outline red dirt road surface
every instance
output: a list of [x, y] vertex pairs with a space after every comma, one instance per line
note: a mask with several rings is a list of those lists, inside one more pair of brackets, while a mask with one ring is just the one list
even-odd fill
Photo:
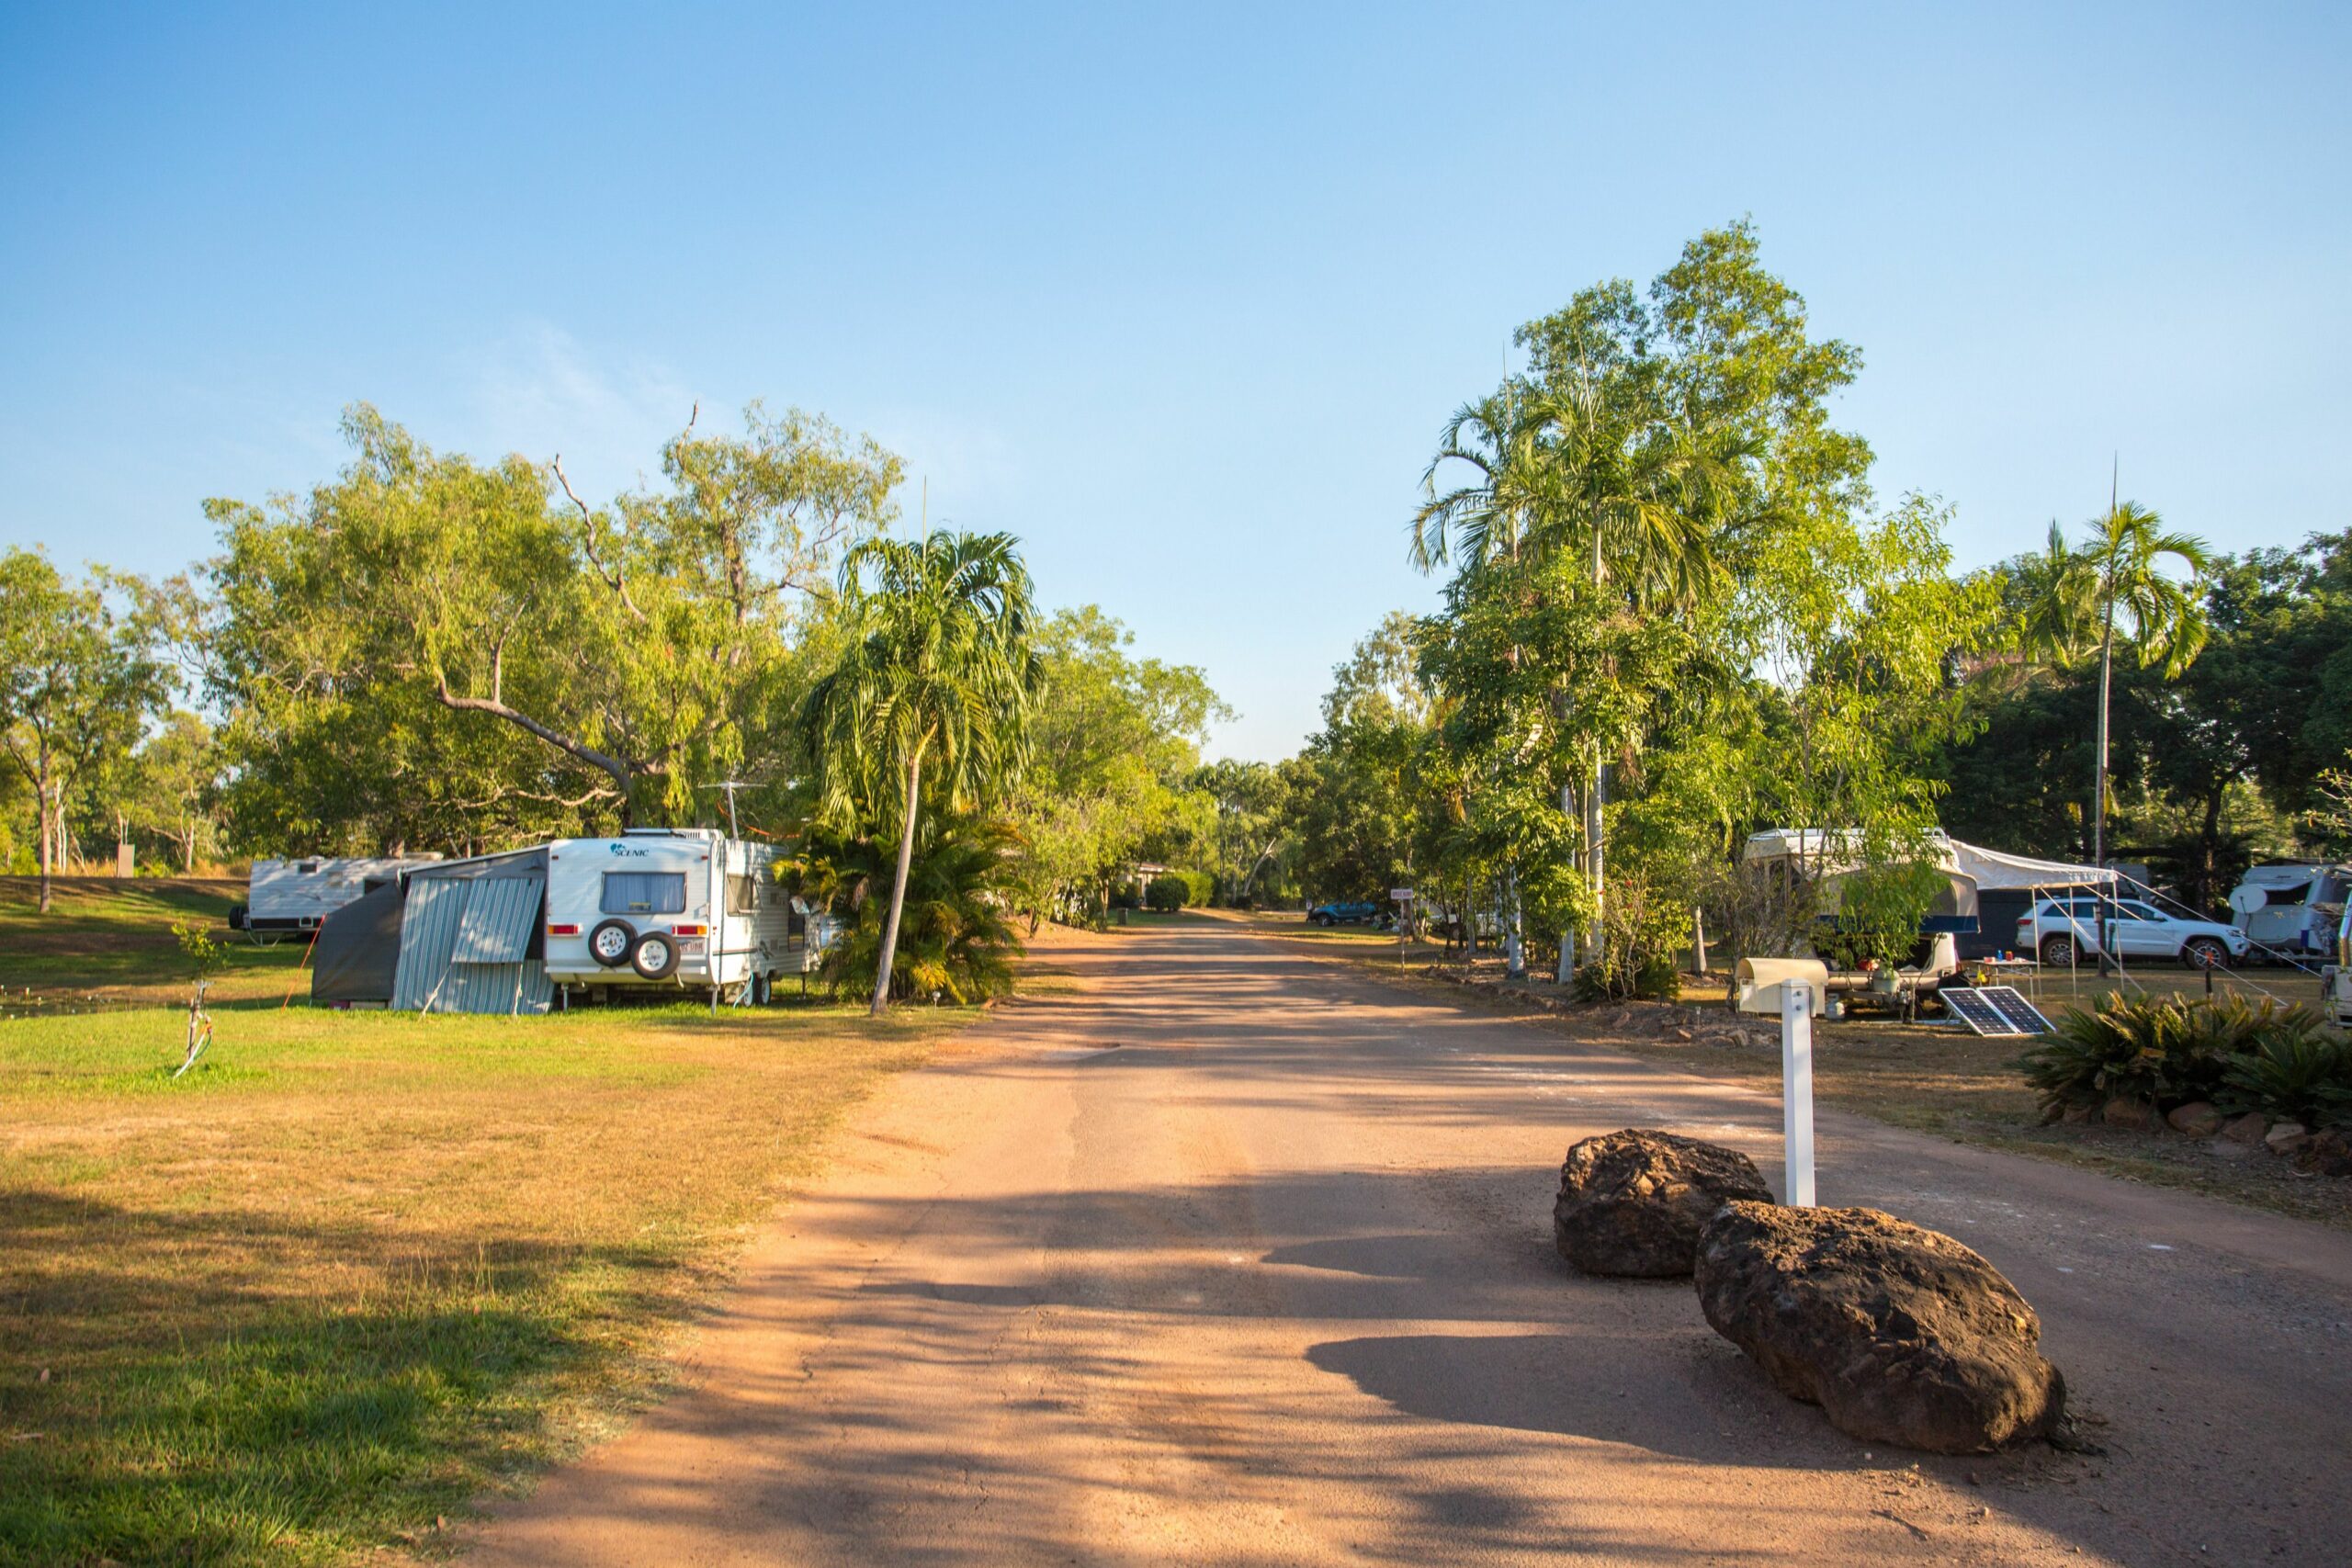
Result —
[[1610, 1282], [1573, 1277], [1553, 1253], [1548, 1210], [1563, 1150], [1578, 1136], [1638, 1124], [1734, 1143], [1778, 1181], [1778, 1102], [1402, 990], [1224, 924], [1194, 922], [1079, 942], [1060, 953], [1084, 989], [1008, 1007], [950, 1060], [896, 1080], [836, 1137], [833, 1164], [759, 1241], [727, 1309], [699, 1337], [690, 1390], [470, 1533], [472, 1564], [1227, 1563], [2342, 1563], [2352, 1551], [2352, 1235], [1824, 1113], [1820, 1199], [1872, 1205], [1958, 1236], [1984, 1253], [2031, 1301], [2101, 1455], [2032, 1450], [1959, 1461], [1867, 1449], [1783, 1396], [1704, 1323], [1688, 1282]]

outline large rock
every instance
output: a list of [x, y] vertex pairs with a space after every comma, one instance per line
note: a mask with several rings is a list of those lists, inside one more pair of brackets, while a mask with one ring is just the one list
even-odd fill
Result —
[[2263, 1146], [2268, 1123], [2266, 1116], [2256, 1111], [2242, 1114], [2227, 1122], [2221, 1130], [2219, 1136], [2249, 1148]]
[[2335, 1177], [2352, 1177], [2352, 1131], [2338, 1128], [2324, 1131], [2312, 1136], [2295, 1156], [2298, 1168], [2317, 1175]]
[[1751, 1161], [1737, 1150], [1657, 1131], [1631, 1129], [1582, 1140], [1568, 1149], [1555, 1209], [1555, 1243], [1562, 1257], [1588, 1273], [1639, 1277], [1682, 1277], [1691, 1274], [1700, 1233], [1723, 1205], [1733, 1199], [1771, 1204], [1773, 1196]]
[[1981, 1452], [2052, 1432], [2064, 1411], [2064, 1378], [2038, 1351], [2039, 1317], [2004, 1277], [1976, 1253], [1951, 1238], [1866, 1209], [1789, 1208], [1737, 1201], [1721, 1212], [1700, 1238], [1696, 1287], [1709, 1324], [1753, 1358], [1785, 1393], [1821, 1405], [1832, 1425], [1857, 1438], [1944, 1453]]
[[2301, 1123], [2293, 1122], [2282, 1122], [2267, 1127], [2264, 1140], [2265, 1146], [2274, 1154], [2291, 1156], [2302, 1149], [2310, 1141], [2309, 1130]]
[[2193, 1101], [2177, 1107], [2166, 1114], [2166, 1121], [2175, 1129], [2191, 1136], [2201, 1138], [2211, 1137], [2220, 1132], [2226, 1120], [2213, 1105], [2204, 1101]]

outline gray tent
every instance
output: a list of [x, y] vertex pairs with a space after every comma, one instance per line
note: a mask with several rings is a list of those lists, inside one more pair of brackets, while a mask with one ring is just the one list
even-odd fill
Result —
[[544, 1013], [550, 1009], [554, 991], [544, 969], [544, 899], [548, 852], [543, 847], [418, 868], [408, 875], [391, 1005], [395, 1010], [480, 1013]]
[[405, 893], [398, 875], [368, 880], [362, 897], [330, 913], [319, 930], [311, 955], [312, 1001], [330, 1004], [388, 1004], [394, 994]]
[[554, 994], [544, 969], [544, 894], [548, 853], [544, 847], [414, 867], [397, 880], [373, 884], [360, 899], [335, 912], [321, 930], [312, 958], [312, 999], [326, 1004], [375, 1003], [406, 1010], [516, 1014], [548, 1012]]

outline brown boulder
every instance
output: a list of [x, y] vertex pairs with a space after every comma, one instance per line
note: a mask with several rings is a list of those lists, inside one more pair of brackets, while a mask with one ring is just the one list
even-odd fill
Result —
[[2154, 1124], [2155, 1118], [2154, 1107], [2149, 1101], [2129, 1097], [2118, 1096], [2107, 1100], [2102, 1111], [2102, 1120], [2107, 1125], [2132, 1129], [2146, 1129]]
[[2301, 1122], [2282, 1122], [2268, 1127], [2264, 1137], [2264, 1145], [2272, 1153], [2283, 1156], [2294, 1156], [2311, 1141], [2308, 1129]]
[[2341, 1128], [2324, 1131], [2312, 1136], [2297, 1154], [2295, 1158], [2298, 1168], [2317, 1175], [2332, 1177], [2352, 1177], [2352, 1133]]
[[2231, 1120], [2221, 1129], [2220, 1137], [2250, 1148], [2262, 1146], [2265, 1139], [2268, 1121], [2262, 1113], [2249, 1111]]
[[2203, 1138], [2212, 1136], [2220, 1132], [2224, 1121], [2221, 1112], [2207, 1101], [2193, 1101], [2175, 1108], [2165, 1118], [2173, 1128], [2190, 1136]]
[[1556, 1247], [1562, 1258], [1589, 1273], [1639, 1277], [1679, 1277], [1690, 1275], [1700, 1234], [1724, 1202], [1737, 1198], [1770, 1205], [1773, 1196], [1751, 1161], [1736, 1150], [1662, 1132], [1631, 1129], [1582, 1140], [1567, 1151], [1554, 1213]]
[[2052, 1432], [2064, 1414], [2064, 1378], [2038, 1351], [2039, 1317], [2004, 1277], [1980, 1256], [1952, 1238], [1867, 1209], [1789, 1208], [1736, 1201], [1720, 1212], [1700, 1238], [1696, 1287], [1708, 1322], [1758, 1363], [1783, 1393], [1821, 1406], [1832, 1424], [1853, 1437], [1944, 1453], [1983, 1452]]

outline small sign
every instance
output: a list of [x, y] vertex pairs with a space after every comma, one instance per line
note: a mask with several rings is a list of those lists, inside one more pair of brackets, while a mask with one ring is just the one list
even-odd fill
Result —
[[1389, 898], [1400, 902], [1408, 902], [1414, 899], [1416, 896], [1415, 890], [1410, 888], [1393, 888], [1389, 890]]

